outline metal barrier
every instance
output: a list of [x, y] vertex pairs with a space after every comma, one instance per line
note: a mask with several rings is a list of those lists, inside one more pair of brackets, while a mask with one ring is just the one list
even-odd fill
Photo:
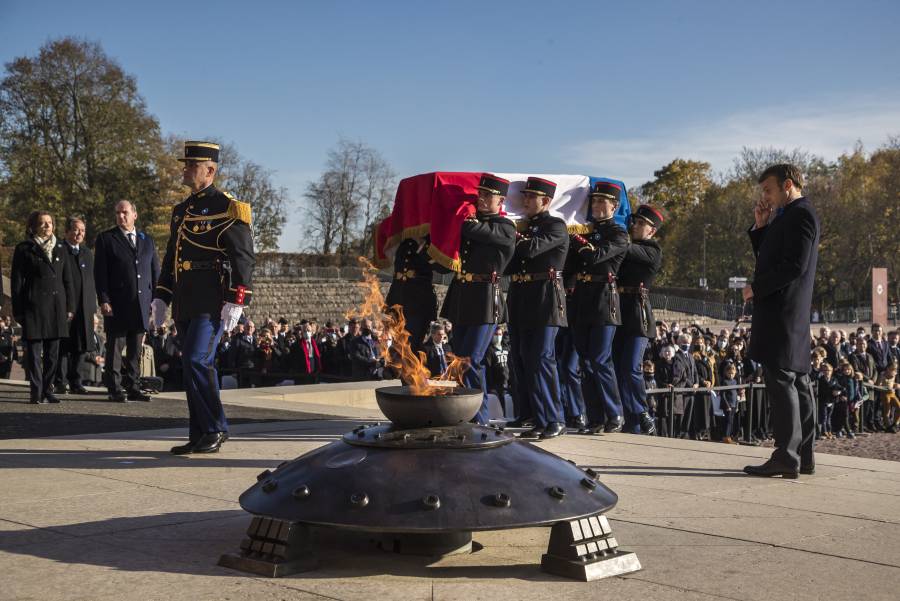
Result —
[[[674, 406], [676, 394], [701, 394], [711, 392], [719, 392], [729, 390], [748, 390], [749, 394], [738, 405], [738, 412], [743, 412], [743, 444], [753, 444], [754, 422], [754, 408], [753, 395], [755, 391], [761, 391], [760, 407], [764, 410], [767, 406], [767, 395], [764, 383], [751, 382], [738, 385], [690, 388], [679, 388], [671, 387], [650, 389], [646, 390], [647, 395], [654, 395], [658, 397], [665, 395], [667, 424], [657, 423], [658, 436], [674, 437]], [[865, 403], [876, 402], [876, 396], [872, 394], [859, 406], [855, 425], [857, 433], [863, 433], [865, 429]], [[813, 395], [814, 416], [817, 432], [819, 425], [819, 408], [818, 395]], [[862, 385], [874, 392], [890, 392], [889, 388], [868, 383]], [[848, 431], [851, 426], [851, 418], [856, 412], [848, 409]], [[693, 418], [687, 418], [688, 422]]]

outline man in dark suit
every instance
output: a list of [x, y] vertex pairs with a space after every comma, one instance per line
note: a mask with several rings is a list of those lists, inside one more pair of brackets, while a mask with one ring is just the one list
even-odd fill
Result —
[[426, 366], [433, 378], [436, 378], [445, 372], [451, 360], [446, 356], [451, 350], [445, 342], [446, 334], [444, 326], [440, 321], [433, 321], [430, 326], [430, 336], [423, 346], [426, 358]]
[[810, 362], [809, 322], [820, 235], [820, 223], [813, 206], [802, 194], [803, 181], [798, 167], [779, 163], [768, 168], [759, 177], [762, 194], [754, 209], [755, 225], [749, 232], [756, 260], [753, 281], [742, 290], [745, 302], [752, 300], [754, 305], [749, 357], [762, 365], [767, 395], [773, 412], [775, 447], [772, 457], [761, 466], [745, 466], [744, 471], [751, 475], [796, 478], [799, 473], [814, 474], [814, 446], [815, 424], [814, 406], [808, 374]]
[[879, 374], [884, 371], [890, 361], [890, 355], [889, 344], [884, 338], [882, 326], [877, 323], [873, 323], [871, 327], [871, 339], [867, 345], [867, 352], [873, 357], [876, 369]]
[[69, 323], [69, 337], [61, 340], [59, 367], [57, 371], [55, 384], [57, 393], [65, 393], [67, 381], [69, 391], [76, 394], [86, 394], [81, 375], [87, 351], [93, 349], [94, 317], [97, 307], [97, 300], [94, 281], [94, 261], [92, 251], [84, 244], [85, 232], [85, 222], [79, 217], [70, 217], [66, 220], [64, 247], [74, 290], [74, 317]]
[[383, 380], [384, 360], [381, 356], [380, 344], [373, 330], [372, 320], [364, 319], [361, 327], [360, 334], [352, 339], [349, 347], [352, 366], [352, 377], [354, 381], [375, 380]]
[[[95, 246], [95, 265], [94, 274], [97, 295], [104, 318], [104, 329], [106, 333], [105, 366], [105, 379], [111, 401], [122, 402], [128, 400], [149, 401], [150, 397], [141, 391], [139, 386], [141, 347], [143, 336], [150, 327], [150, 305], [160, 272], [158, 256], [153, 239], [135, 228], [137, 213], [133, 203], [123, 199], [115, 207], [117, 225], [99, 234]], [[124, 366], [122, 360], [123, 345], [126, 355]]]

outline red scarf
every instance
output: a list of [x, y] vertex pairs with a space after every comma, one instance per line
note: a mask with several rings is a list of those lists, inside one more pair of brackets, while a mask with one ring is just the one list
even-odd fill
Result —
[[309, 354], [307, 348], [307, 342], [311, 343], [314, 354], [316, 358], [316, 364], [321, 367], [320, 353], [316, 342], [313, 338], [308, 341], [304, 338], [299, 341], [306, 365], [306, 373], [312, 373]]

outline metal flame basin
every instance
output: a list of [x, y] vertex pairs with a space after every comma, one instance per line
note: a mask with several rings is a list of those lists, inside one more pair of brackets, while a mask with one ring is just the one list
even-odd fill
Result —
[[[480, 392], [429, 398], [438, 407], [441, 401], [465, 401], [465, 409], [442, 409], [439, 418], [429, 414], [427, 421], [454, 424], [407, 428], [393, 424], [360, 426], [339, 439], [258, 475], [258, 482], [240, 496], [240, 505], [250, 513], [296, 523], [381, 533], [442, 533], [478, 531], [549, 525], [606, 512], [618, 502], [616, 494], [597, 480], [597, 474], [498, 429], [467, 423], [482, 401]], [[423, 398], [396, 399], [399, 387], [380, 389], [379, 406], [384, 399], [405, 411]]]
[[476, 414], [482, 403], [483, 394], [481, 390], [460, 387], [451, 389], [452, 393], [429, 396], [412, 394], [407, 386], [378, 387], [375, 391], [377, 404], [384, 415], [398, 428], [409, 428], [451, 426], [470, 421]]

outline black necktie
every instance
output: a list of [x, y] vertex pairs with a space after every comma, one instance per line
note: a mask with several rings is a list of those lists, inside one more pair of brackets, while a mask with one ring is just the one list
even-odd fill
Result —
[[133, 232], [130, 232], [127, 234], [128, 240], [132, 248], [136, 248], [136, 245]]

